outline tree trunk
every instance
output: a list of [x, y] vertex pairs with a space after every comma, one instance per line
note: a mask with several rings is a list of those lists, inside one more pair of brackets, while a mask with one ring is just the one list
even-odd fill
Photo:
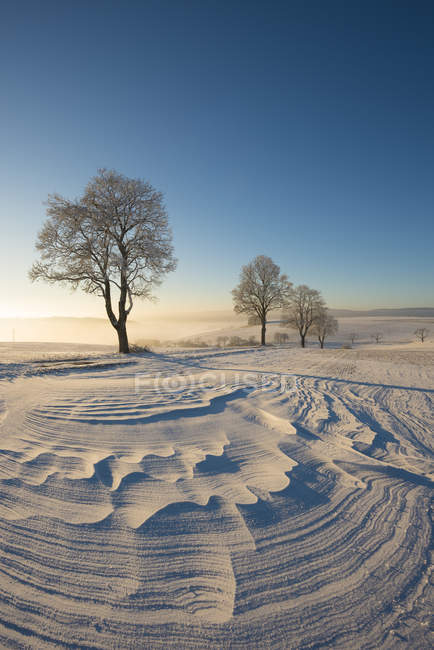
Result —
[[119, 353], [124, 353], [128, 354], [130, 352], [129, 347], [126, 325], [128, 314], [130, 309], [126, 310], [125, 308], [127, 295], [127, 285], [124, 277], [122, 277], [122, 283], [119, 302], [119, 315], [117, 319], [112, 309], [111, 296], [111, 290], [110, 283], [108, 279], [105, 280], [104, 296], [107, 315], [112, 325], [117, 330], [119, 345]]
[[319, 338], [320, 346], [321, 349], [325, 348], [324, 347], [324, 338]]
[[301, 334], [300, 336], [301, 340], [301, 347], [304, 348], [305, 348], [305, 334]]
[[[121, 272], [121, 284], [119, 300], [119, 311], [118, 324], [117, 328], [119, 341], [119, 353], [124, 353], [128, 354], [130, 352], [129, 347], [126, 325], [129, 310], [126, 310], [126, 302], [128, 291], [128, 286], [124, 271], [123, 269]], [[121, 252], [124, 257], [124, 253], [122, 250]]]
[[128, 354], [130, 352], [129, 347], [127, 332], [126, 325], [126, 321], [122, 320], [123, 321], [119, 320], [116, 330], [117, 330], [119, 343], [119, 353], [124, 353]]
[[264, 322], [262, 322], [261, 331], [261, 345], [266, 345], [266, 323]]

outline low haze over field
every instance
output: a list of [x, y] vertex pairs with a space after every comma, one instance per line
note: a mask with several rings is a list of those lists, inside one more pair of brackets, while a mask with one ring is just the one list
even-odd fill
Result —
[[[159, 340], [162, 344], [187, 339], [200, 341], [210, 344], [216, 344], [218, 336], [254, 336], [259, 343], [259, 326], [247, 326], [247, 319], [228, 310], [221, 311], [187, 312], [156, 314], [153, 318], [133, 319], [129, 325], [130, 338], [132, 342], [147, 340]], [[65, 318], [53, 318], [42, 319], [0, 319], [0, 340], [5, 342], [22, 341], [96, 343], [115, 345], [116, 337], [107, 319]], [[421, 326], [431, 328], [434, 336], [434, 309], [411, 310], [385, 310], [378, 314], [370, 312], [335, 311], [341, 328], [334, 339], [342, 343], [347, 342], [349, 333], [356, 330], [366, 343], [369, 339], [371, 333], [378, 328], [385, 333], [385, 342], [391, 343], [407, 343], [415, 340], [414, 331]], [[276, 313], [271, 319], [268, 329], [271, 343], [276, 331], [286, 331], [292, 340], [296, 340], [296, 333], [280, 324], [280, 314]], [[308, 338], [312, 344], [316, 345], [316, 338], [312, 334]]]

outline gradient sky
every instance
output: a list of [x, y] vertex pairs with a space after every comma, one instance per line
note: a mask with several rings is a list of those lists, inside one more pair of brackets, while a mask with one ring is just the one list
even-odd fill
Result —
[[44, 201], [50, 191], [76, 197], [99, 167], [114, 168], [130, 176], [145, 178], [165, 194], [179, 266], [159, 291], [159, 307], [139, 306], [135, 315], [160, 310], [231, 308], [231, 293], [241, 266], [260, 252], [271, 256], [295, 283], [306, 283], [322, 290], [331, 307], [434, 306], [434, 76], [434, 2], [414, 0], [312, 0], [275, 2], [190, 0], [51, 2], [10, 0], [2, 4], [0, 20], [0, 215], [2, 227], [0, 242], [0, 316], [53, 315], [105, 315], [98, 299], [27, 281], [27, 271], [34, 258], [34, 241], [45, 215]]

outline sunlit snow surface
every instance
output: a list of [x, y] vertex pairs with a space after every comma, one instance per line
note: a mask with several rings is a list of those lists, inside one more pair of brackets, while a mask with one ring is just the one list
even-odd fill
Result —
[[[429, 579], [430, 501], [432, 490], [434, 351], [379, 349], [375, 350], [303, 350], [284, 348], [160, 353], [124, 357], [81, 350], [32, 357], [31, 362], [16, 357], [0, 367], [0, 644], [12, 648], [90, 647], [95, 648], [179, 647], [186, 648], [332, 648], [432, 648], [429, 626], [432, 598]], [[281, 375], [295, 379], [282, 385]]]

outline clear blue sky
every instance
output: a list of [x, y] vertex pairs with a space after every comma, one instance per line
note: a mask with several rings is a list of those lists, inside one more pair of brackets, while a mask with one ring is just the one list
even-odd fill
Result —
[[71, 296], [64, 290], [29, 284], [25, 275], [34, 257], [33, 244], [45, 214], [42, 203], [53, 190], [70, 197], [80, 194], [88, 178], [102, 165], [148, 180], [165, 194], [180, 265], [160, 289], [160, 309], [231, 307], [230, 290], [236, 282], [240, 266], [260, 252], [271, 256], [296, 284], [304, 282], [322, 290], [331, 307], [426, 306], [434, 305], [434, 2], [415, 0], [312, 0], [275, 2], [191, 0], [125, 1], [11, 1], [2, 3], [0, 26], [1, 93], [0, 110], [0, 272], [2, 279], [0, 315], [41, 314], [103, 315], [103, 309], [95, 299]]

